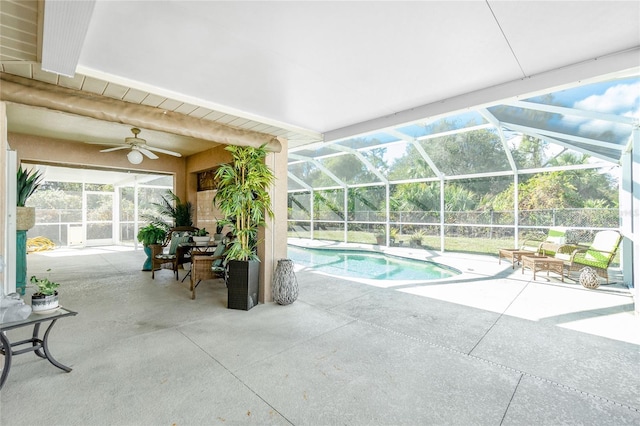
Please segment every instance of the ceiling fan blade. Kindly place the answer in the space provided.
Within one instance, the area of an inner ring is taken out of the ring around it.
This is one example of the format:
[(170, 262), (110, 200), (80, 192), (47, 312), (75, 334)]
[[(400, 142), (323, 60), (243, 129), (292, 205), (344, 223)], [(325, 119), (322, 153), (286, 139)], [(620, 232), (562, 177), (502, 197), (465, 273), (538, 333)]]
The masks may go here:
[(148, 149), (147, 148), (137, 147), (136, 149), (146, 156), (151, 159), (158, 159), (159, 157), (153, 153)]
[(146, 150), (147, 148), (148, 150), (158, 152), (170, 155), (177, 157), (181, 157), (183, 156), (179, 153), (159, 148), (146, 146)]
[(128, 145), (122, 145), (124, 146), (120, 146), (101, 150), (99, 151), (104, 153), (106, 152), (110, 152), (123, 149), (127, 149), (131, 147)]

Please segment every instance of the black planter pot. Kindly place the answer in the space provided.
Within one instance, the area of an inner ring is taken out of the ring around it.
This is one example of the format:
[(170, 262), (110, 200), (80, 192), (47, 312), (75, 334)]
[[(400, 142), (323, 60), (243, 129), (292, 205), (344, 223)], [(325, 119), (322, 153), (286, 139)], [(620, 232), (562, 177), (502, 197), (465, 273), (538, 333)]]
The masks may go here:
[(231, 260), (228, 265), (228, 277), (227, 281), (228, 295), (228, 309), (248, 310), (258, 304), (259, 278), (259, 262), (255, 261), (243, 261)]

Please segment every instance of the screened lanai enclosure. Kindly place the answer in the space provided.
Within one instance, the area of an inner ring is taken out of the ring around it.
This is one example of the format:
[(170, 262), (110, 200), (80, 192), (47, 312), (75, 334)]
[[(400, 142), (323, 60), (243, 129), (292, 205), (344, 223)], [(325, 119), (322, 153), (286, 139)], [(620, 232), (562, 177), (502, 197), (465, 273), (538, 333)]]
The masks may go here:
[(148, 222), (143, 216), (156, 213), (153, 204), (161, 201), (161, 196), (174, 187), (173, 175), (124, 172), (108, 170), (83, 169), (42, 165), (32, 165), (41, 171), (45, 179), (40, 187), (29, 200), (29, 205), (36, 208), (36, 225), (28, 231), (27, 238), (45, 237), (58, 246), (137, 245), (137, 230)]
[(631, 197), (628, 186), (631, 169), (630, 149), (638, 134), (640, 112), (640, 78), (636, 74), (616, 78), (463, 111), (445, 116), (429, 117), (374, 132), (318, 145), (290, 149), (288, 171), (288, 233), (293, 237), (396, 246), (411, 246), (439, 250), (495, 253), (498, 247), (517, 247), (522, 239), (545, 235), (551, 226), (567, 226), (569, 242), (588, 244), (596, 231), (606, 229), (625, 230), (624, 212), (631, 212)]

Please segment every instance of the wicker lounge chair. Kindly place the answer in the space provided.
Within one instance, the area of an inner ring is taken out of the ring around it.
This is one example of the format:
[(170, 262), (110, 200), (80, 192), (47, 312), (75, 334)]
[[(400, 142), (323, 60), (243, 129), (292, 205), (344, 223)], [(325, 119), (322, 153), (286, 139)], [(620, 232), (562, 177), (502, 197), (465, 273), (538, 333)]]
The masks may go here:
[(191, 261), (187, 250), (181, 247), (180, 244), (188, 242), (191, 237), (198, 231), (198, 228), (189, 226), (171, 228), (167, 234), (167, 238), (162, 245), (155, 245), (151, 246), (152, 254), (152, 279), (155, 279), (155, 271), (161, 269), (171, 269), (175, 274), (178, 281), (178, 268), (182, 265)]
[(622, 238), (619, 232), (607, 230), (597, 232), (592, 243), (588, 249), (578, 249), (574, 250), (568, 262), (566, 262), (567, 272), (567, 278), (571, 272), (581, 271), (584, 267), (589, 267), (595, 271), (599, 276), (605, 278), (608, 285), (608, 268), (616, 253)]
[(559, 248), (565, 244), (566, 240), (566, 236), (567, 228), (563, 227), (551, 227), (548, 232), (547, 238), (543, 241), (539, 241), (529, 240), (525, 241), (524, 245), (528, 246), (532, 246), (537, 244), (537, 252), (538, 252), (547, 256), (555, 256)]
[[(520, 262), (522, 257), (537, 253), (552, 257), (556, 256), (556, 252), (567, 249), (565, 245), (565, 235), (568, 228), (560, 227), (550, 227), (547, 237), (544, 241), (528, 239), (524, 241), (519, 249), (499, 249), (499, 263), (501, 258), (510, 258), (512, 262), (513, 268), (515, 268), (515, 264)], [(565, 260), (568, 260), (569, 255), (566, 255)]]

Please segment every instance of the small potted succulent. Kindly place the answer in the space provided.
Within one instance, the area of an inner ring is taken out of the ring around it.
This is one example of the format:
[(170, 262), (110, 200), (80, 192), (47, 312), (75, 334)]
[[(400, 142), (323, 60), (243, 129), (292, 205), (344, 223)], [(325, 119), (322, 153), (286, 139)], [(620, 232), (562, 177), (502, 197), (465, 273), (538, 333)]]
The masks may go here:
[(196, 233), (192, 236), (193, 242), (197, 245), (203, 245), (207, 244), (210, 240), (209, 233), (206, 229), (207, 228), (203, 228), (196, 231)]
[(38, 289), (32, 296), (32, 309), (34, 313), (44, 313), (58, 308), (59, 304), (58, 293), (57, 289), (60, 284), (49, 280), (49, 278), (38, 278), (35, 276), (31, 276), (30, 281), (31, 283), (36, 285)]

